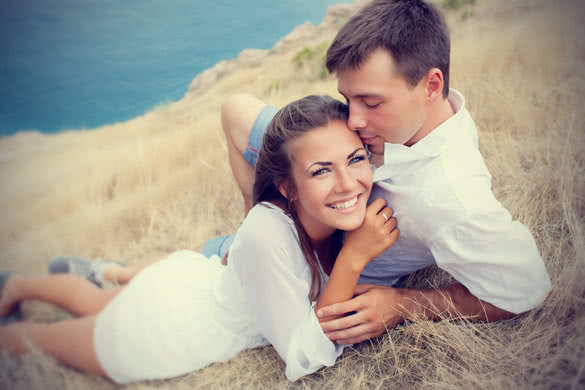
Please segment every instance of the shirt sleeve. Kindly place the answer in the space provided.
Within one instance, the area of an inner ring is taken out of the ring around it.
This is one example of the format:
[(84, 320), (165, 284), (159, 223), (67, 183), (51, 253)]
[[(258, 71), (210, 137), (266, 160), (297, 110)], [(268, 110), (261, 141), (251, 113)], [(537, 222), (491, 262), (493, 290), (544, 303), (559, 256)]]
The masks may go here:
[(482, 300), (513, 313), (521, 313), (533, 308), (545, 299), (551, 288), (551, 282), (532, 235), (526, 227), (517, 221), (513, 221), (509, 213), (501, 206), (499, 209), (465, 215), (456, 223), (441, 230), (432, 241), (430, 247), (439, 267), (448, 272), (466, 287), (473, 295)]
[(266, 217), (259, 220), (252, 219), (251, 223), (239, 232), (241, 236), (237, 254), (233, 252), (233, 257), (239, 259), (234, 264), (245, 294), (257, 323), (257, 327), (262, 335), (272, 344), (286, 365), (285, 374), (289, 380), (294, 381), (303, 376), (314, 372), (324, 366), (332, 366), (343, 350), (343, 346), (335, 345), (325, 335), (320, 326), (308, 296), (311, 283), (311, 272), (299, 246), (294, 228), (282, 216), (274, 215), (275, 211), (263, 211)]

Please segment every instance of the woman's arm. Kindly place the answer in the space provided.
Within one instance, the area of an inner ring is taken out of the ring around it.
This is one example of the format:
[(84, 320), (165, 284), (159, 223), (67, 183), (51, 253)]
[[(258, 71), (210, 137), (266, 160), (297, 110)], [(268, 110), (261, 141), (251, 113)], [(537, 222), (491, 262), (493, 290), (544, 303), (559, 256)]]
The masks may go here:
[[(314, 309), (316, 313), (322, 307), (336, 303), (346, 301), (352, 298), (360, 275), (364, 267), (374, 258), (380, 254), (394, 243), (398, 237), (399, 232), (396, 228), (397, 221), (392, 216), (393, 210), (386, 206), (386, 201), (379, 197), (367, 207), (365, 217), (361, 226), (353, 231), (347, 232), (344, 245), (337, 257), (325, 289), (318, 300)], [(319, 321), (327, 321), (340, 317), (338, 316), (323, 318)]]
[[(232, 245), (229, 265), (234, 271), (241, 287), (241, 293), (249, 305), (250, 315), (254, 320), (256, 331), (272, 344), (286, 364), (286, 376), (291, 382), (324, 366), (331, 366), (343, 350), (343, 346), (332, 343), (323, 332), (309, 298), (309, 292), (311, 285), (311, 271), (299, 246), (297, 233), (293, 223), (279, 210), (260, 205), (251, 210), (238, 232), (238, 236)], [(370, 252), (374, 245), (367, 236), (374, 234), (371, 229), (348, 235), (342, 256), (349, 260), (362, 259), (364, 265), (355, 260), (356, 270), (361, 268), (376, 254)], [(349, 261), (341, 261), (334, 267), (326, 299), (343, 299), (343, 295), (336, 295), (341, 290), (333, 286), (343, 287), (343, 277), (352, 273), (344, 272), (343, 263), (348, 265)], [(385, 222), (384, 217), (376, 214), (386, 203), (382, 200), (377, 209), (368, 211), (371, 216), (379, 219), (380, 226)], [(350, 298), (353, 293), (354, 285), (346, 290)], [(270, 240), (266, 240), (265, 232), (270, 232)], [(377, 241), (384, 241), (378, 235)]]

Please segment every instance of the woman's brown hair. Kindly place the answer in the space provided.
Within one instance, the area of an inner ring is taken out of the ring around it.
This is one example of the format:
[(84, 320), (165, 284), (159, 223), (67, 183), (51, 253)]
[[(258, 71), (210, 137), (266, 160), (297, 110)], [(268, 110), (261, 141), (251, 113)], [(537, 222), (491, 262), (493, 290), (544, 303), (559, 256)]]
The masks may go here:
[[(329, 274), (341, 245), (341, 232), (337, 231), (330, 241), (331, 245), (328, 256), (321, 256), (317, 258), (312, 244), (297, 215), (294, 199), (297, 191), (292, 172), (291, 156), (287, 147), (289, 142), (316, 128), (326, 126), (332, 121), (338, 120), (346, 122), (349, 114), (348, 108), (345, 104), (327, 96), (321, 96), (311, 95), (293, 102), (279, 110), (268, 126), (264, 134), (255, 169), (255, 179), (253, 191), (253, 204), (266, 201), (284, 208), (285, 212), (291, 217), (297, 230), (302, 251), (312, 272), (312, 281), (309, 297), (312, 302), (319, 297), (323, 280), (321, 274), (320, 267)], [(286, 199), (279, 191), (279, 185), (285, 185)]]

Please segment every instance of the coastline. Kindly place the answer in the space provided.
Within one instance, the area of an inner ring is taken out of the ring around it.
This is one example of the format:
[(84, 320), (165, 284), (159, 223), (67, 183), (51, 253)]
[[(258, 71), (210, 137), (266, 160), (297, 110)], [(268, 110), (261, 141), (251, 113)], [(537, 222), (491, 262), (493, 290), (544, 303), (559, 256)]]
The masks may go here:
[(352, 15), (364, 0), (354, 0), (353, 4), (340, 4), (329, 6), (323, 20), (318, 26), (309, 22), (299, 25), (286, 35), (277, 41), (272, 48), (267, 50), (250, 48), (242, 50), (237, 57), (220, 61), (211, 67), (200, 72), (192, 79), (183, 97), (176, 101), (160, 104), (143, 114), (126, 120), (92, 128), (65, 129), (55, 133), (44, 133), (37, 130), (22, 130), (10, 135), (0, 136), (0, 164), (6, 163), (16, 158), (52, 149), (55, 144), (67, 143), (65, 138), (86, 133), (92, 133), (102, 131), (122, 131), (136, 123), (140, 126), (145, 125), (144, 120), (156, 116), (159, 110), (182, 110), (181, 106), (188, 105), (192, 98), (196, 100), (216, 83), (234, 73), (260, 67), (262, 63), (274, 57), (286, 55), (299, 48), (325, 37), (332, 37), (343, 22)]
[[(183, 86), (183, 96), (187, 93), (200, 82), (207, 80), (215, 81), (227, 72), (231, 72), (240, 67), (258, 65), (264, 54), (271, 55), (285, 51), (290, 46), (295, 44), (295, 40), (309, 38), (330, 27), (334, 21), (330, 20), (340, 13), (339, 9), (346, 9), (345, 15), (353, 8), (354, 4), (342, 4), (328, 6), (320, 24), (314, 25), (310, 22), (298, 25), (277, 40), (270, 49), (247, 48), (242, 50), (234, 57), (221, 60), (207, 68), (201, 70), (197, 69), (197, 74), (186, 82), (180, 82)], [(62, 127), (58, 129), (44, 129), (43, 124), (38, 125), (44, 130), (39, 130), (34, 127), (28, 128), (8, 129), (0, 135), (0, 139), (21, 133), (59, 134), (74, 131), (95, 130), (107, 126), (130, 121), (135, 117), (144, 115), (160, 107), (179, 101), (182, 96), (166, 101), (162, 98), (158, 103), (146, 108), (144, 112), (127, 119), (122, 120), (110, 118), (113, 122), (106, 123), (102, 125), (92, 126), (83, 125), (78, 127)], [(95, 120), (90, 115), (82, 121), (90, 121)]]

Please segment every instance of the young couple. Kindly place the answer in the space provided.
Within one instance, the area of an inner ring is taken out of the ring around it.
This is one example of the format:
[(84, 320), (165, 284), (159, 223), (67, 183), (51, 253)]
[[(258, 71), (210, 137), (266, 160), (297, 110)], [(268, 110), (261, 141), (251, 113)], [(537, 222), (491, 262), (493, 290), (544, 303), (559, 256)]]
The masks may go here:
[[(29, 278), (4, 275), (0, 314), (7, 317), (23, 299), (44, 299), (64, 306), (82, 317), (46, 325), (16, 322), (0, 328), (0, 347), (15, 355), (26, 351), (26, 338), (63, 362), (85, 371), (105, 375), (118, 383), (175, 376), (233, 357), (242, 349), (271, 343), (286, 364), (286, 377), (293, 380), (334, 363), (345, 345), (376, 336), (407, 318), (442, 319), (462, 316), (479, 320), (500, 320), (530, 310), (544, 300), (550, 289), (550, 281), (531, 234), (502, 207), (491, 191), (491, 179), (477, 147), (476, 129), (459, 92), (449, 89), (449, 37), (444, 20), (434, 6), (418, 0), (378, 0), (365, 7), (341, 29), (327, 53), (327, 68), (338, 76), (338, 89), (347, 101), (347, 106), (326, 97), (306, 97), (277, 111), (244, 94), (225, 103), (221, 113), (232, 166), (249, 211), (229, 248), (227, 266), (221, 265), (219, 257), (187, 251), (178, 252), (139, 271), (123, 289), (100, 290), (84, 279), (68, 274)], [(437, 289), (420, 290), (391, 288), (400, 277), (433, 264), (449, 272), (457, 282)], [(366, 147), (375, 166), (373, 175)]]

